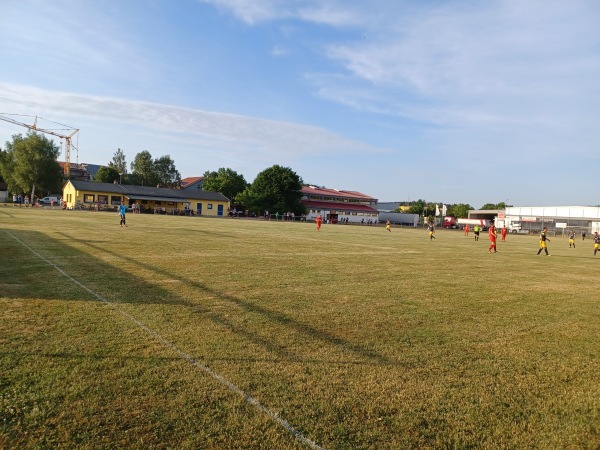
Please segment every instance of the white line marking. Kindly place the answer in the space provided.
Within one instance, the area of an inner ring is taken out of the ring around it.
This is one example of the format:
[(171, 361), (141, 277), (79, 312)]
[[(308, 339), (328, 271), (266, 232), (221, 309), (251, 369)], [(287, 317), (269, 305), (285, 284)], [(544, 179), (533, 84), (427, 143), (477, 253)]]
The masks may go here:
[(165, 346), (169, 348), (182, 358), (194, 366), (200, 369), (224, 385), (231, 391), (242, 397), (246, 402), (254, 406), (264, 413), (302, 443), (316, 450), (325, 450), (325, 449), (306, 437), (299, 431), (294, 428), (291, 424), (265, 406), (253, 397), (247, 394), (240, 388), (205, 365), (195, 359), (190, 355), (179, 349), (176, 345), (169, 341), (115, 304), (95, 292), (68, 274), (52, 262), (44, 257), (28, 245), (9, 232), (4, 230), (11, 237), (24, 247), (30, 251), (40, 259), (53, 267), (65, 277), (97, 299), (109, 306), (160, 342)]

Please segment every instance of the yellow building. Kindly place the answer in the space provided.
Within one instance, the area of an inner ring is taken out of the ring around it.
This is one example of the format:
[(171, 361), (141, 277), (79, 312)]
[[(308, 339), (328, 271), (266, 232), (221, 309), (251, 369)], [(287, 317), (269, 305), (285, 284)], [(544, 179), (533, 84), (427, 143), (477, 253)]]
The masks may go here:
[(117, 209), (122, 203), (141, 212), (155, 213), (174, 214), (185, 212), (196, 215), (213, 216), (225, 216), (229, 207), (229, 199), (220, 193), (190, 190), (160, 188), (143, 186), (126, 185), (76, 180), (68, 180), (63, 189), (63, 201), (68, 209)]

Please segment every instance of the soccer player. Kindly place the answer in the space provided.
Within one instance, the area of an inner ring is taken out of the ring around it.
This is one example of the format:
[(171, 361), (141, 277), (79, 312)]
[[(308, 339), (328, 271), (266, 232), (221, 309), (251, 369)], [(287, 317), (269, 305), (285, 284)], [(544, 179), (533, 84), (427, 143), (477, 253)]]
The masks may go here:
[(120, 226), (123, 227), (127, 227), (126, 222), (126, 217), (127, 207), (125, 204), (121, 204), (119, 208), (120, 222)]
[(594, 241), (594, 255), (595, 257), (598, 250), (599, 250), (600, 244), (600, 237), (598, 234), (598, 232), (595, 232), (593, 237)]
[(475, 225), (473, 229), (475, 241), (477, 241), (479, 240), (479, 236), (480, 232), (481, 229), (479, 225)]
[(386, 223), (386, 230), (389, 232), (391, 232), (391, 224), (390, 220), (387, 220)]
[(465, 236), (469, 236), (470, 227), (467, 223), (464, 228), (464, 232)]
[(321, 215), (319, 215), (316, 217), (317, 231), (320, 231), (321, 226), (322, 222), (322, 218)]
[(436, 239), (435, 238), (434, 234), (435, 232), (435, 228), (433, 223), (431, 222), (429, 222), (428, 227), (429, 232), (429, 236), (430, 240)]
[(575, 234), (574, 230), (569, 230), (568, 234), (569, 242), (569, 246), (571, 249), (571, 245), (574, 249), (575, 247)]
[(502, 230), (501, 228), (501, 233), (502, 241), (506, 241), (507, 230), (506, 225), (503, 225)]
[(495, 225), (492, 223), (489, 228), (488, 230), (489, 238), (491, 242), (489, 249), (488, 247), (488, 251), (490, 254), (493, 249), (495, 254), (496, 252), (497, 254), (496, 243), (497, 233)]
[(540, 234), (539, 238), (540, 248), (537, 254), (539, 256), (543, 249), (548, 257), (549, 255), (548, 250), (546, 242), (550, 242), (550, 239), (546, 237), (547, 231), (547, 227), (544, 227)]

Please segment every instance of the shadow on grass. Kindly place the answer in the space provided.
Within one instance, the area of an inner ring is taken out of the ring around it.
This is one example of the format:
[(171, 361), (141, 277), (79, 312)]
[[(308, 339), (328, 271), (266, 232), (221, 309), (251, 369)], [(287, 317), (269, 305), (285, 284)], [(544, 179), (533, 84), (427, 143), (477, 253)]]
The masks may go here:
[[(53, 247), (60, 248), (60, 257), (79, 261), (78, 270), (89, 268), (90, 277), (77, 275), (76, 280), (86, 286), (98, 283), (100, 278), (109, 278), (111, 286), (116, 289), (121, 286), (135, 286), (135, 297), (141, 299), (158, 299), (151, 303), (185, 306), (195, 313), (200, 314), (229, 331), (275, 354), (280, 358), (285, 358), (292, 362), (308, 362), (291, 351), (285, 346), (275, 343), (272, 339), (259, 336), (254, 332), (239, 326), (223, 315), (181, 297), (170, 291), (149, 283), (143, 279), (133, 277), (102, 261), (65, 244), (64, 239), (56, 240), (42, 233), (10, 229), (0, 241), (12, 241), (22, 248), (21, 254), (31, 253), (24, 245), (28, 245), (36, 252), (36, 243), (43, 242), (46, 249)], [(93, 249), (149, 272), (175, 280), (203, 291), (208, 294), (266, 319), (271, 322), (293, 329), (295, 333), (302, 335), (308, 340), (315, 340), (353, 353), (369, 362), (384, 365), (397, 365), (401, 363), (363, 346), (332, 335), (321, 329), (298, 321), (279, 312), (272, 311), (268, 309), (210, 287), (201, 282), (188, 280), (175, 273), (159, 268), (84, 240), (76, 240), (64, 233), (57, 233), (72, 242), (79, 242)], [(64, 299), (64, 288), (61, 295), (46, 291), (44, 298)], [(33, 281), (41, 285), (31, 287), (31, 291), (35, 294), (43, 287), (43, 281)], [(106, 300), (114, 304), (136, 302)], [(86, 292), (85, 297), (95, 301), (99, 300)], [(356, 364), (356, 361), (345, 362), (336, 360), (332, 363), (347, 363)], [(39, 295), (30, 295), (31, 298), (40, 299)], [(50, 260), (56, 261), (60, 259), (55, 255)], [(43, 265), (44, 271), (48, 271), (48, 266)], [(56, 265), (64, 270), (59, 261)], [(21, 291), (17, 296), (24, 297)], [(326, 362), (321, 359), (318, 363)]]
[[(399, 363), (372, 350), (338, 337), (333, 336), (325, 331), (303, 323), (278, 312), (272, 311), (234, 296), (222, 292), (210, 287), (203, 283), (184, 278), (175, 273), (141, 262), (134, 258), (114, 252), (105, 248), (99, 247), (82, 240), (73, 240), (87, 245), (114, 258), (120, 259), (143, 269), (178, 281), (203, 291), (208, 294), (237, 306), (248, 312), (262, 316), (273, 322), (292, 328), (296, 332), (304, 335), (308, 338), (321, 341), (344, 349), (376, 363), (390, 365)], [(170, 294), (164, 297), (164, 303), (171, 304), (180, 304), (210, 316), (213, 321), (260, 344), (271, 351), (276, 351), (272, 341), (260, 338), (254, 334), (240, 329), (221, 316), (186, 299)], [(298, 360), (296, 356), (292, 355), (283, 346), (277, 346), (277, 352), (292, 360)]]
[(3, 216), (8, 217), (12, 219), (16, 218), (15, 217), (10, 211), (7, 207), (7, 209), (4, 208), (0, 208), (0, 214)]

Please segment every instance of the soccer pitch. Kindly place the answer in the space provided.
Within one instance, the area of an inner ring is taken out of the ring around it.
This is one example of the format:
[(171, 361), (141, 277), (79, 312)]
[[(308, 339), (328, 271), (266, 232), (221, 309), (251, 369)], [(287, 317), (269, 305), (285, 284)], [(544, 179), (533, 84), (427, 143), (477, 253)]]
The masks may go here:
[(486, 233), (477, 242), (460, 231), (439, 230), (432, 242), (424, 229), (393, 228), (389, 234), (383, 226), (324, 225), (319, 233), (314, 224), (128, 214), (128, 228), (119, 228), (118, 214), (0, 207), (0, 448), (263, 448), (267, 449), (530, 448), (598, 448), (600, 444), (600, 296), (597, 291), (600, 256), (593, 257), (593, 241), (577, 239), (575, 249), (569, 248), (567, 238), (550, 236), (550, 257), (537, 256), (538, 236), (509, 235), (506, 242), (498, 241), (498, 254), (489, 254)]

